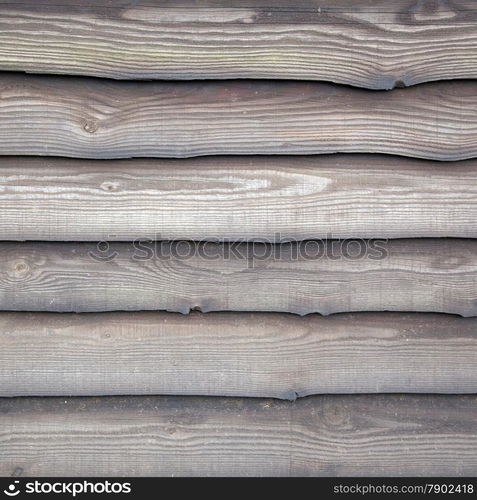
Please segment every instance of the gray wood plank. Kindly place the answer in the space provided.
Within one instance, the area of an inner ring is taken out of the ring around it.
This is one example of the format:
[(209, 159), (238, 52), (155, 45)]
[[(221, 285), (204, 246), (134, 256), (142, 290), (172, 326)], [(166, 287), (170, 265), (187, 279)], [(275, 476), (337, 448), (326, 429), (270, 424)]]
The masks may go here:
[(305, 239), (322, 238), (477, 237), (477, 161), (471, 160), (451, 164), (377, 155), (326, 155), (298, 157), (211, 157), (183, 160), (84, 160), (32, 157), (0, 157), (0, 240), (98, 241), (114, 238), (126, 241), (139, 238), (232, 241), (265, 238), (272, 242), (286, 238)]
[(477, 472), (477, 400), (476, 396), (382, 395), (320, 396), (301, 399), (293, 403), (269, 399), (177, 397), (93, 398), (34, 398), (0, 399), (0, 475), (52, 476), (368, 476), (475, 476)]
[(0, 75), (0, 155), (38, 155), (95, 158), (99, 159), (137, 157), (183, 157), (224, 154), (283, 154), (354, 153), (384, 153), (438, 160), (460, 160), (477, 156), (477, 81), (439, 82), (384, 93), (324, 83), (310, 82), (243, 80), (196, 82), (121, 82), (90, 78), (49, 77), (7, 73)]
[(136, 395), (153, 394), (274, 397), (286, 399), (321, 393), (477, 393), (477, 319), (435, 314), (376, 313), (342, 314), (325, 317), (313, 315), (303, 317), (270, 313), (192, 313), (187, 316), (171, 313), (140, 312), (136, 313), (65, 314), (43, 313), (0, 313), (0, 396), (49, 396)]
[(205, 312), (222, 310), (292, 312), (297, 314), (372, 311), (443, 312), (471, 316), (477, 315), (477, 239), (439, 239), (311, 241), (299, 244), (266, 245), (261, 243), (231, 244), (180, 242), (88, 243), (0, 243), (0, 310), (20, 311), (95, 312), (121, 310), (166, 310), (187, 313), (194, 308)]
[(477, 77), (477, 12), (474, 0), (321, 0), (280, 1), (238, 0), (207, 1), (181, 0), (155, 2), (148, 0), (107, 2), (62, 0), (21, 1), (1, 0), (0, 5), (0, 69), (49, 73), (81, 74), (118, 78), (167, 78), (171, 79), (210, 78), (263, 78), (331, 80), (336, 82), (381, 89), (403, 84), (410, 85), (431, 80)]

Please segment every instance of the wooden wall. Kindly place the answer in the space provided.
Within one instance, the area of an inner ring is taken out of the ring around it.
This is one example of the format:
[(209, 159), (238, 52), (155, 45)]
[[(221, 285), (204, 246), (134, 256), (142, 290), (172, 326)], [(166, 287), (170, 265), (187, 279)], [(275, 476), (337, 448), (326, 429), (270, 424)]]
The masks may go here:
[(0, 0), (0, 475), (29, 476), (267, 476), (477, 476), (477, 6), (473, 0), (282, 0), (265, 3), (261, 0), (62, 1)]
[(292, 403), (269, 399), (184, 397), (46, 398), (4, 399), (0, 401), (0, 440), (9, 442), (2, 451), (0, 475), (55, 476), (70, 475), (72, 471), (79, 476), (225, 476), (229, 475), (266, 476), (472, 476), (477, 468), (476, 396), (401, 395), (339, 396), (312, 396)]
[(477, 180), (475, 174), (477, 163), (475, 159), (454, 163), (424, 161), (388, 155), (357, 155), (277, 156), (228, 156), (187, 159), (142, 159), (98, 161), (44, 157), (5, 157), (0, 159), (0, 176), (3, 188), (0, 192), (0, 234), (4, 240), (29, 240), (86, 241), (152, 239), (232, 241), (262, 238), (271, 242), (287, 239), (448, 237), (471, 238), (477, 237)]
[(2, 74), (0, 78), (0, 155), (46, 155), (101, 159), (139, 157), (188, 157), (201, 155), (242, 154), (386, 153), (436, 160), (462, 160), (477, 156), (477, 84), (474, 80), (454, 82), (438, 82), (386, 92), (378, 92), (320, 82), (266, 81), (168, 82), (118, 82), (93, 78), (75, 78), (13, 74)]
[(0, 0), (0, 69), (7, 70), (134, 79), (274, 78), (330, 81), (375, 89), (384, 89), (436, 80), (477, 77), (477, 41), (475, 31), (476, 15), (474, 0), (320, 0), (319, 4), (312, 0), (277, 0), (270, 2), (255, 0), (165, 0), (160, 2), (119, 0), (99, 2), (95, 0), (36, 0), (11, 1)]
[(226, 244), (186, 242), (84, 243), (35, 242), (23, 243), (2, 242), (0, 249), (0, 309), (22, 311), (93, 312), (123, 310), (165, 310), (186, 313), (194, 309), (205, 312), (230, 310), (290, 312), (303, 315), (318, 312), (325, 315), (338, 312), (371, 311), (441, 312), (477, 317), (477, 239), (410, 239), (404, 240), (307, 242), (291, 244), (269, 245), (261, 243)]
[(345, 393), (474, 393), (477, 382), (477, 319), (437, 314), (369, 313), (323, 316), (311, 315), (303, 317), (273, 313), (193, 313), (185, 315), (162, 312), (114, 313), (89, 314), (0, 313), (0, 396), (73, 396), (143, 394), (202, 395), (272, 397), (292, 400), (312, 394)]

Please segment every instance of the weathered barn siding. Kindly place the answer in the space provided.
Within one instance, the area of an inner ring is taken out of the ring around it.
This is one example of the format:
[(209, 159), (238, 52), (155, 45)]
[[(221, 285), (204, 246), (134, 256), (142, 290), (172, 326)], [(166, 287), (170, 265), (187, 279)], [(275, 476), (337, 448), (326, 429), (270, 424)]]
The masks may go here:
[[(0, 476), (477, 476), (477, 72), (477, 3), (473, 0), (274, 0), (176, 0), (154, 1), (0, 0)], [(313, 157), (304, 154), (349, 153)]]
[(429, 83), (415, 87), (384, 92), (372, 91), (324, 83), (282, 81), (168, 82), (121, 82), (90, 78), (75, 78), (10, 74), (1, 74), (0, 79), (0, 155), (46, 155), (105, 159), (131, 157), (183, 157), (224, 154), (297, 154), (370, 152), (394, 154), (439, 160), (460, 160), (477, 156), (477, 82), (471, 81)]
[(160, 242), (156, 245), (147, 242), (102, 244), (76, 243), (19, 243), (5, 242), (0, 244), (0, 309), (9, 310), (92, 312), (122, 310), (164, 310), (184, 312), (199, 308), (204, 311), (226, 310), (291, 312), (302, 314), (317, 312), (325, 314), (355, 311), (391, 311), (442, 312), (473, 316), (477, 314), (477, 239), (409, 239), (407, 240), (308, 242), (300, 245), (228, 244), (181, 242)]
[(274, 397), (288, 399), (312, 394), (417, 392), (430, 393), (475, 393), (477, 389), (477, 319), (435, 314), (373, 313), (348, 314), (325, 317), (314, 315), (302, 317), (272, 313), (192, 313), (188, 315), (155, 312), (82, 314), (12, 313), (0, 313), (0, 396), (49, 396), (136, 395), (153, 394)]
[(324, 238), (477, 237), (477, 160), (470, 160), (450, 165), (445, 163), (378, 155), (329, 155), (290, 157), (216, 157), (182, 160), (127, 160), (99, 161), (56, 158), (0, 157), (0, 240), (33, 240), (82, 241), (152, 239), (228, 240), (266, 238), (271, 242), (289, 238), (303, 239)]
[(293, 403), (274, 400), (253, 399), (184, 397), (98, 398), (25, 398), (0, 400), (0, 443), (0, 475), (52, 476), (298, 476), (475, 476), (477, 472), (477, 398), (473, 396), (431, 396), (365, 395), (361, 396), (327, 396), (304, 398)]
[(311, 0), (290, 1), (228, 0), (215, 1), (172, 0), (159, 2), (119, 0), (112, 2), (61, 0), (23, 1), (1, 0), (0, 5), (0, 69), (50, 73), (82, 74), (118, 78), (273, 78), (325, 80), (373, 88), (391, 88), (395, 85), (409, 85), (430, 80), (477, 77), (477, 10), (474, 0), (327, 0), (318, 2)]

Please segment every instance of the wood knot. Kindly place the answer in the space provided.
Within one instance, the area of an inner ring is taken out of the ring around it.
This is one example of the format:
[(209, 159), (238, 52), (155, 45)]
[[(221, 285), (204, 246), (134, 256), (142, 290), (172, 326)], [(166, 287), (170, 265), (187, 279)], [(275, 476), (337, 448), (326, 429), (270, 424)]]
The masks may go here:
[(394, 84), (393, 88), (406, 88), (406, 85), (404, 81), (400, 79), (399, 79), (395, 81)]
[(418, 0), (414, 7), (411, 10), (414, 20), (419, 21), (435, 21), (454, 18), (457, 15), (455, 11), (449, 4), (447, 0)]
[(21, 467), (16, 467), (13, 471), (11, 477), (19, 477), (23, 475), (24, 471), (25, 470)]
[(24, 274), (28, 270), (28, 266), (27, 264), (23, 262), (20, 262), (15, 265), (15, 271), (20, 274)]
[(83, 125), (83, 129), (87, 132), (93, 134), (91, 133), (95, 133), (98, 129), (99, 125), (97, 121), (93, 120), (86, 120)]
[(350, 417), (349, 412), (340, 405), (336, 404), (330, 404), (326, 406), (323, 417), (324, 422), (328, 427), (332, 428), (336, 427), (341, 428), (347, 428), (350, 424)]
[(112, 181), (106, 181), (101, 184), (100, 188), (105, 191), (112, 192), (116, 191), (118, 190), (120, 186), (118, 182)]
[(23, 278), (29, 276), (29, 275), (31, 271), (30, 265), (24, 260), (18, 260), (13, 263), (13, 268), (11, 273), (11, 277), (16, 278)]

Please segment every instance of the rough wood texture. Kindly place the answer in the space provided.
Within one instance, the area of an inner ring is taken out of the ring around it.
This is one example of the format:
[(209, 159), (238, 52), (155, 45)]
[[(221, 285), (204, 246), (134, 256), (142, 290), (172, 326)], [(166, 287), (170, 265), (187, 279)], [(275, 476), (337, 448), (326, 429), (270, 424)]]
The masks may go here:
[(119, 82), (88, 78), (49, 77), (4, 73), (0, 78), (0, 154), (65, 156), (106, 159), (138, 156), (180, 157), (223, 154), (304, 154), (346, 152), (380, 152), (440, 160), (458, 160), (477, 156), (477, 81), (439, 82), (385, 93), (323, 83), (282, 81), (169, 82)]
[(223, 240), (233, 241), (261, 237), (273, 242), (282, 239), (408, 237), (477, 237), (477, 161), (471, 160), (453, 165), (381, 155), (336, 155), (308, 157), (218, 157), (181, 160), (129, 160), (99, 161), (52, 158), (8, 157), (0, 158), (0, 239), (7, 240), (98, 241), (113, 238), (126, 241), (141, 238), (162, 239)]
[(46, 313), (0, 313), (0, 396), (73, 396), (149, 394), (275, 397), (289, 399), (312, 394), (333, 393), (417, 392), (432, 393), (477, 393), (477, 319), (435, 314), (372, 313), (300, 317), (283, 314), (219, 313), (184, 315), (146, 312), (142, 313), (62, 314)]
[(326, 80), (378, 89), (433, 80), (477, 77), (477, 11), (474, 0), (327, 0), (321, 1), (207, 0), (131, 1), (99, 2), (92, 0), (36, 0), (24, 1), (2, 0), (0, 4), (0, 69), (50, 73), (82, 74), (118, 78), (156, 78), (165, 79), (216, 78), (266, 78)]
[(473, 396), (428, 396), (367, 395), (361, 396), (324, 396), (301, 399), (293, 403), (267, 399), (206, 398), (192, 397), (75, 398), (25, 398), (0, 400), (0, 475), (34, 476), (313, 476), (475, 476), (477, 472), (477, 398)]
[(307, 242), (300, 245), (226, 244), (182, 242), (153, 244), (149, 242), (102, 244), (73, 243), (0, 243), (0, 310), (80, 312), (127, 310), (167, 310), (188, 313), (190, 309), (289, 312), (304, 314), (314, 312), (326, 314), (337, 312), (390, 310), (395, 311), (456, 313), (465, 316), (477, 316), (477, 240), (441, 239), (412, 239), (406, 240)]

